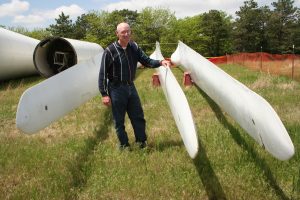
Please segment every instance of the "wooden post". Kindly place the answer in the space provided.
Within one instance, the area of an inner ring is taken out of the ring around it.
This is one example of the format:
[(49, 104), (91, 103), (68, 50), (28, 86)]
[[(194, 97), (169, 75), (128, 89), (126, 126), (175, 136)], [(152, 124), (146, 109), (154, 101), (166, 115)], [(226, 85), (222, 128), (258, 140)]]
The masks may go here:
[(192, 86), (193, 84), (193, 82), (189, 72), (184, 72), (183, 81), (183, 85), (186, 86)]
[(262, 72), (262, 46), (261, 46), (260, 59), (260, 69)]
[(292, 79), (294, 79), (294, 56), (295, 58), (294, 50), (294, 46), (293, 44), (293, 49), (292, 62)]
[(155, 87), (159, 87), (160, 85), (159, 77), (158, 73), (154, 73), (152, 76), (152, 85)]

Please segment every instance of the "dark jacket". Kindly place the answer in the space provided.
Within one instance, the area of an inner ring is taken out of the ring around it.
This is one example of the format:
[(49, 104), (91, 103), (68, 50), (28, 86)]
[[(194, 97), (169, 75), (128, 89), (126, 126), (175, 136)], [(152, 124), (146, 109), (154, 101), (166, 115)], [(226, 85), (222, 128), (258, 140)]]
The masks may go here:
[(116, 41), (108, 46), (104, 51), (100, 68), (98, 83), (99, 89), (102, 96), (108, 96), (108, 91), (107, 89), (108, 81), (117, 82), (133, 82), (135, 78), (137, 63), (138, 62), (147, 67), (155, 68), (160, 66), (160, 60), (154, 60), (148, 57), (139, 47), (135, 42), (129, 42), (126, 49), (123, 49), (120, 44)]

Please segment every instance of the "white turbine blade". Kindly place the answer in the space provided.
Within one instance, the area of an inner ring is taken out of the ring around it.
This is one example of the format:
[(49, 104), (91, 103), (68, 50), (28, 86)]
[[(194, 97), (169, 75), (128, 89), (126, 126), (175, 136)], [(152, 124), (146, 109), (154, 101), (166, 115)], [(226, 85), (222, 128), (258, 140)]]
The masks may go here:
[(180, 41), (178, 47), (171, 57), (172, 62), (182, 66), (185, 70), (190, 72), (194, 83), (195, 83), (226, 112), (251, 136), (261, 145), (276, 158), (282, 160), (286, 160), (290, 158), (294, 155), (294, 146), (283, 124), (277, 114), (268, 102), (263, 98), (235, 79), (226, 73), (218, 67), (206, 59), (189, 47)]
[[(43, 40), (37, 44), (34, 50), (33, 55), (33, 59), (35, 67), (39, 73), (43, 76), (47, 78), (59, 73), (64, 70), (84, 61), (88, 60), (92, 58), (96, 55), (102, 52), (102, 47), (98, 44), (85, 41), (76, 40), (72, 39), (57, 37), (51, 37)], [(32, 60), (32, 54), (31, 57)]]
[[(165, 67), (161, 66), (162, 67), (156, 68), (156, 69), (159, 74), (160, 83), (174, 118), (180, 134), (183, 140), (185, 146), (191, 158), (195, 158), (197, 154), (198, 150), (198, 142), (197, 135), (192, 115), (187, 99), (175, 77), (169, 67)], [(161, 53), (159, 44), (157, 41), (156, 45), (156, 49), (150, 57), (154, 59), (160, 60), (164, 59)]]
[(16, 124), (19, 129), (26, 133), (35, 133), (44, 128), (65, 115), (82, 104), (98, 94), (99, 94), (98, 85), (98, 78), (101, 60), (103, 53), (103, 49), (102, 52), (89, 60), (80, 63), (36, 85), (26, 90), (21, 97), (19, 103), (16, 116)]
[(12, 31), (10, 31), (0, 27), (0, 80), (7, 80), (15, 78), (27, 76), (29, 75), (38, 74), (36, 69), (35, 69), (32, 57), (34, 50), (35, 46), (38, 44), (39, 40), (34, 39), (20, 34)]

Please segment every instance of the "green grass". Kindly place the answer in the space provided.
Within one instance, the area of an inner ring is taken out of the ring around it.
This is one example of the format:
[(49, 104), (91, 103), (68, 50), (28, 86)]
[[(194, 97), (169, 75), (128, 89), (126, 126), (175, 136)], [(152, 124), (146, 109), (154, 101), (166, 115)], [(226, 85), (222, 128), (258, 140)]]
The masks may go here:
[[(130, 140), (133, 145), (133, 150), (121, 152), (117, 149), (117, 139), (114, 131), (110, 109), (102, 106), (100, 96), (95, 97), (66, 116), (38, 133), (33, 135), (25, 135), (15, 128), (15, 117), (18, 101), (21, 95), (26, 89), (43, 80), (40, 76), (5, 82), (0, 85), (0, 199), (271, 199), (300, 199), (300, 91), (300, 84), (287, 78), (271, 76), (267, 74), (256, 72), (234, 65), (221, 65), (222, 69), (265, 98), (275, 109), (286, 127), (295, 146), (295, 155), (289, 161), (279, 161), (265, 151), (229, 116), (220, 109), (204, 92), (196, 87), (183, 88), (192, 109), (200, 146), (196, 159), (192, 160), (187, 153), (161, 88), (154, 88), (151, 84), (151, 76), (155, 71), (151, 69), (139, 69), (136, 84), (144, 109), (146, 121), (149, 146), (146, 150), (141, 150), (133, 144), (134, 138), (130, 121), (126, 117), (126, 127)], [(171, 69), (181, 84), (183, 73), (179, 68)]]

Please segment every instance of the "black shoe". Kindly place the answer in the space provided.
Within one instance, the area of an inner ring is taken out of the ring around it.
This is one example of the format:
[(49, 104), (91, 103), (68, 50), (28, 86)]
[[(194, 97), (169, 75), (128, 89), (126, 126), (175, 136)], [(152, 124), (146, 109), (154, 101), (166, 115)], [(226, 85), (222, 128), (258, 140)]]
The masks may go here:
[(119, 148), (122, 152), (122, 150), (130, 150), (130, 146), (127, 142), (127, 144), (121, 144), (120, 143)]
[(142, 150), (143, 149), (147, 147), (146, 141), (142, 142), (139, 142), (139, 146)]

